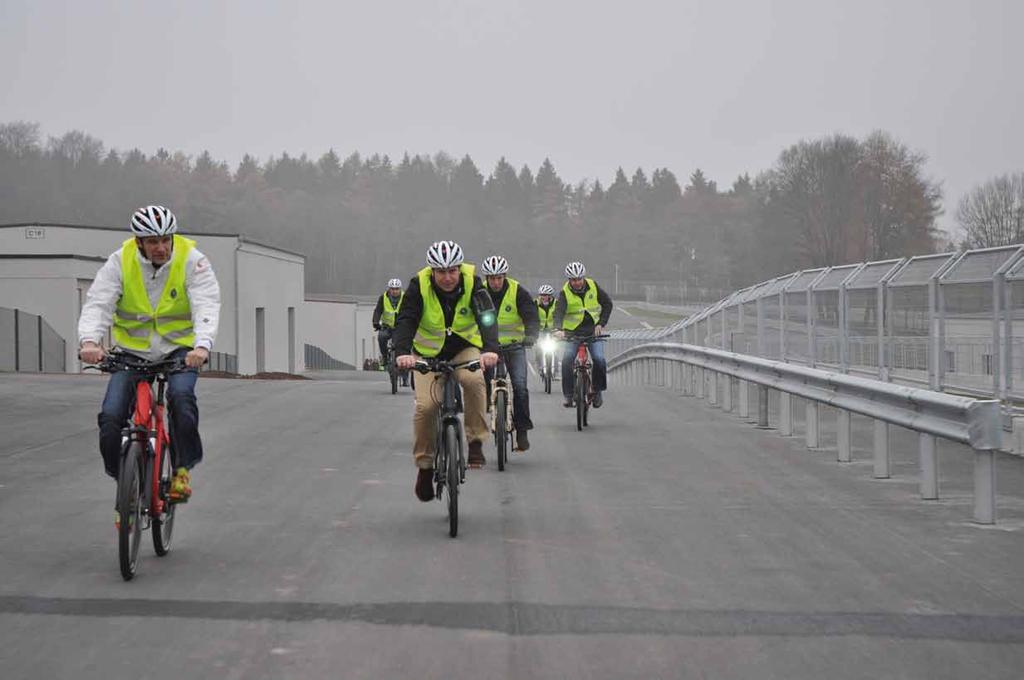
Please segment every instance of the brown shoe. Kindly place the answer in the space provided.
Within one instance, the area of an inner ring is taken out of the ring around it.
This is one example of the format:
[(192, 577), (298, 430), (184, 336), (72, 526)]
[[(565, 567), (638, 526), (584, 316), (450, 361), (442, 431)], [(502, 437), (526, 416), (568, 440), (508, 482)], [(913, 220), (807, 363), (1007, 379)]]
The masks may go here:
[(434, 490), (433, 481), (434, 473), (433, 469), (427, 469), (419, 468), (415, 488), (415, 492), (418, 499), (424, 502), (430, 501), (434, 499)]
[(486, 460), (482, 451), (482, 441), (471, 441), (468, 445), (468, 452), (467, 463), (470, 468), (481, 468), (486, 464)]

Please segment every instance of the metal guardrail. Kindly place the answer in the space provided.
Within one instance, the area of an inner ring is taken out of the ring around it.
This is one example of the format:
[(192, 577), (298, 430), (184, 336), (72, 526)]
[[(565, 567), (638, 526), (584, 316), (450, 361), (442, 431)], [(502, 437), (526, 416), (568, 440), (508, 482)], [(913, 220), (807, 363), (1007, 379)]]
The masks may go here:
[(734, 292), (671, 326), (642, 335), (612, 330), (607, 356), (650, 339), (686, 343), (878, 378), (884, 381), (927, 386), (933, 390), (1000, 399), (1009, 403), (1024, 403), (1024, 245), (1017, 245), (825, 267), (794, 272)]
[(1001, 408), (998, 400), (980, 400), (891, 383), (715, 349), (675, 343), (650, 343), (630, 348), (608, 361), (609, 379), (623, 384), (656, 384), (678, 389), (732, 412), (732, 380), (739, 380), (739, 416), (749, 417), (749, 384), (758, 385), (758, 425), (767, 429), (769, 389), (780, 392), (780, 433), (792, 435), (792, 395), (807, 399), (806, 440), (808, 448), (819, 447), (819, 408), (822, 403), (838, 409), (838, 461), (851, 461), (851, 413), (866, 416), (875, 420), (874, 478), (890, 478), (889, 425), (897, 425), (919, 432), (920, 488), (923, 499), (938, 499), (937, 437), (969, 445), (974, 451), (974, 521), (983, 524), (995, 523), (995, 453), (1002, 441)]

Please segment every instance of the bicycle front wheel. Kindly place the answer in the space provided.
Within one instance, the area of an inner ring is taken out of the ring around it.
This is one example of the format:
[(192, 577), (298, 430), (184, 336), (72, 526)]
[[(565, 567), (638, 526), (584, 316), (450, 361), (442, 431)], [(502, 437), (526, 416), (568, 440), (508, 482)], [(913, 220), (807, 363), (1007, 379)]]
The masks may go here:
[(158, 490), (154, 490), (163, 501), (163, 512), (153, 517), (152, 524), (152, 538), (155, 552), (160, 557), (167, 555), (171, 548), (171, 541), (174, 523), (176, 505), (168, 502), (167, 497), (173, 475), (173, 469), (169, 448), (166, 447), (161, 456), (162, 460)]
[(496, 393), (494, 407), (495, 411), (495, 440), (497, 451), (497, 456), (498, 470), (503, 472), (507, 456), (508, 434), (507, 413), (507, 395), (503, 390)]
[(142, 530), (142, 464), (145, 453), (142, 442), (133, 441), (128, 443), (127, 450), (121, 459), (117, 490), (117, 506), (118, 520), (117, 525), (119, 562), (122, 578), (127, 581), (134, 577), (136, 570)]
[(455, 424), (450, 423), (445, 425), (443, 442), (446, 450), (447, 467), (446, 472), (447, 501), (449, 524), (449, 533), (452, 538), (456, 537), (458, 530), (458, 502), (460, 478), (458, 448), (460, 444), (460, 437), (458, 429)]
[(576, 376), (575, 395), (577, 423), (577, 430), (581, 432), (586, 423), (586, 413), (587, 403), (586, 399), (587, 395), (586, 374), (584, 371), (579, 371)]

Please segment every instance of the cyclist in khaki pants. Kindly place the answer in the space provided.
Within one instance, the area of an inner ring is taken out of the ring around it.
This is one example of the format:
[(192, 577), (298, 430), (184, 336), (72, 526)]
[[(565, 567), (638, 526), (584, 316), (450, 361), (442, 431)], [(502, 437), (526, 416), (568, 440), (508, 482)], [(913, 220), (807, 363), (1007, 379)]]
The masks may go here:
[[(427, 250), (427, 266), (410, 280), (395, 326), (393, 340), (399, 369), (412, 369), (418, 357), (434, 358), (459, 363), (479, 357), (483, 368), (493, 367), (497, 363), (498, 335), (496, 325), (485, 326), (478, 321), (472, 300), (474, 291), (483, 290), (482, 282), (475, 274), (475, 267), (465, 263), (461, 247), (453, 241), (438, 241)], [(417, 497), (424, 502), (433, 499), (433, 457), (435, 445), (435, 421), (439, 398), (432, 374), (416, 380), (415, 390), (416, 404), (413, 420), (414, 438), (413, 453), (418, 472), (415, 488)], [(464, 418), (468, 449), (467, 462), (470, 467), (482, 467), (485, 463), (482, 444), (489, 431), (486, 415), (486, 391), (483, 372), (460, 370), (455, 373), (464, 394)]]

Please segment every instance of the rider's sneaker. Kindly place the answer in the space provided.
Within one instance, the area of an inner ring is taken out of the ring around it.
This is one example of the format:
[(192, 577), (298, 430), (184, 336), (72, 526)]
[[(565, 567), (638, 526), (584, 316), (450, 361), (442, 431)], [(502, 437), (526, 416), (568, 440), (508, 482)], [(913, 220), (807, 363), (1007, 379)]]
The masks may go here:
[(176, 471), (171, 483), (168, 497), (171, 503), (178, 503), (187, 502), (192, 494), (190, 474), (188, 470), (183, 467), (179, 467)]
[(527, 451), (530, 447), (530, 445), (526, 428), (521, 428), (516, 431), (517, 450), (521, 452)]
[(603, 403), (603, 394), (600, 390), (594, 393), (592, 400), (592, 406), (596, 409), (601, 407)]
[(482, 441), (471, 441), (468, 445), (468, 452), (467, 463), (470, 468), (481, 468), (487, 463), (482, 450)]
[(427, 502), (433, 500), (434, 496), (433, 480), (435, 471), (431, 468), (429, 469), (419, 468), (415, 488), (415, 492), (418, 499), (423, 502)]
[(563, 406), (566, 408), (573, 408), (575, 404), (574, 405), (574, 400), (570, 397), (563, 399)]

